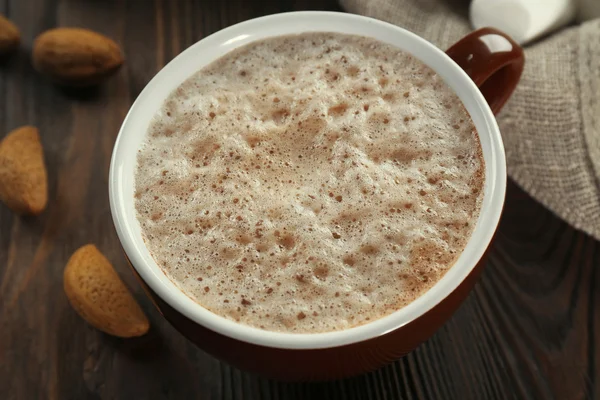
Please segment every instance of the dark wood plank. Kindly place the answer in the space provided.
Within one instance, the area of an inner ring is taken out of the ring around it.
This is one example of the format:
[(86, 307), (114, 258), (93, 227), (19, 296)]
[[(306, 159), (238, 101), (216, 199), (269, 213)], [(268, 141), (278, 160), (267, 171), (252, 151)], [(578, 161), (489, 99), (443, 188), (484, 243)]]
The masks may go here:
[[(21, 125), (34, 124), (40, 128), (49, 170), (50, 206), (39, 218), (18, 218), (0, 206), (0, 398), (8, 399), (296, 399), (600, 399), (600, 244), (564, 224), (511, 183), (501, 227), (482, 280), (460, 310), (434, 337), (410, 355), (381, 370), (355, 378), (328, 383), (288, 384), (262, 379), (226, 366), (192, 346), (161, 318), (142, 293), (124, 263), (111, 222), (106, 185), (112, 144), (129, 106), (150, 79), (165, 63), (197, 40), (228, 25), (262, 15), (299, 9), (336, 9), (335, 0), (227, 1), (171, 0), (0, 0), (0, 9), (23, 30), (23, 51), (0, 64), (0, 129), (3, 133)], [(136, 294), (152, 322), (152, 331), (145, 337), (132, 340), (116, 340), (89, 327), (70, 309), (62, 290), (62, 269), (71, 252), (86, 242), (94, 242), (101, 248)], [(97, 90), (74, 92), (62, 91), (33, 72), (29, 57), (33, 37), (47, 28), (70, 25), (83, 26), (105, 33), (123, 46), (128, 61), (119, 74)]]

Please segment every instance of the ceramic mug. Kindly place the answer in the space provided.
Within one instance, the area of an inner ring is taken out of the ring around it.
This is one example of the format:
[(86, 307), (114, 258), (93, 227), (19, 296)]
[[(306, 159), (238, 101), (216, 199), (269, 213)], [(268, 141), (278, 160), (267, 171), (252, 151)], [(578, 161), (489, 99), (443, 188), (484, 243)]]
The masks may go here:
[[(504, 148), (494, 114), (499, 111), (514, 90), (523, 69), (524, 59), (522, 49), (503, 33), (487, 28), (474, 32), (460, 41), (445, 53), (415, 34), (385, 22), (357, 15), (329, 12), (293, 12), (254, 19), (229, 27), (203, 39), (180, 54), (158, 73), (139, 95), (124, 121), (114, 147), (109, 180), (111, 212), (120, 241), (134, 272), (161, 313), (179, 331), (203, 350), (234, 366), (270, 377), (288, 380), (306, 380), (339, 378), (372, 370), (402, 356), (430, 337), (453, 313), (471, 290), (481, 270), (485, 254), (497, 228), (504, 202), (506, 183), (506, 170)], [(233, 49), (259, 39), (308, 31), (334, 32), (367, 36), (392, 45), (410, 53), (436, 71), (457, 94), (470, 114), (479, 134), (485, 162), (485, 184), (481, 212), (470, 240), (454, 265), (433, 287), (407, 306), (382, 318), (360, 326), (333, 332), (308, 334), (273, 332), (250, 327), (219, 316), (204, 308), (183, 293), (162, 272), (144, 244), (134, 205), (134, 176), (138, 149), (143, 141), (152, 118), (172, 91), (198, 70)]]

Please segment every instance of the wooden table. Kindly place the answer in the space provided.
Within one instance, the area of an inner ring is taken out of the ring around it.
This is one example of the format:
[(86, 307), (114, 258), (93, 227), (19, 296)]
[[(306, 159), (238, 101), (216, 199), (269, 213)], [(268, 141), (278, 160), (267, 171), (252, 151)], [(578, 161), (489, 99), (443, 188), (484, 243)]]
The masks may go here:
[[(21, 125), (30, 124), (40, 127), (49, 173), (50, 202), (47, 210), (38, 218), (19, 218), (0, 205), (0, 399), (415, 399), (600, 399), (600, 245), (562, 222), (510, 182), (505, 212), (489, 262), (477, 287), (459, 311), (435, 336), (410, 355), (379, 371), (343, 381), (308, 384), (287, 384), (257, 378), (223, 364), (194, 347), (163, 320), (143, 294), (123, 259), (109, 213), (107, 178), (112, 146), (123, 118), (142, 88), (164, 64), (197, 40), (228, 25), (257, 16), (298, 9), (337, 9), (335, 2), (322, 0), (264, 2), (247, 0), (210, 1), (194, 0), (0, 0), (0, 9), (22, 29), (22, 51), (0, 64), (0, 135)], [(150, 335), (136, 340), (119, 340), (103, 334), (85, 324), (69, 306), (62, 289), (62, 270), (71, 252), (88, 241), (98, 245), (136, 293), (153, 325)], [(64, 91), (34, 73), (30, 61), (30, 49), (35, 35), (54, 26), (82, 26), (102, 32), (122, 44), (128, 61), (118, 75), (96, 90)]]

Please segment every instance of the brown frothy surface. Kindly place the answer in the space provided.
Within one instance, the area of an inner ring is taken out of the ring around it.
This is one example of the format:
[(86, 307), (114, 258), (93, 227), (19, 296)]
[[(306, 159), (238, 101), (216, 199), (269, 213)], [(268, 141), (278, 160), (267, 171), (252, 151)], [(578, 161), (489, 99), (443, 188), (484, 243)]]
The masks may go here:
[(250, 44), (228, 54), (192, 76), (171, 95), (153, 121), (145, 144), (139, 151), (136, 178), (136, 206), (146, 244), (163, 271), (182, 291), (207, 309), (235, 321), (273, 331), (313, 333), (345, 329), (378, 319), (407, 305), (436, 283), (453, 264), (470, 236), (479, 213), (484, 181), (484, 166), (479, 141), (472, 120), (453, 91), (430, 68), (396, 48), (368, 38), (338, 34), (312, 33), (268, 39)]

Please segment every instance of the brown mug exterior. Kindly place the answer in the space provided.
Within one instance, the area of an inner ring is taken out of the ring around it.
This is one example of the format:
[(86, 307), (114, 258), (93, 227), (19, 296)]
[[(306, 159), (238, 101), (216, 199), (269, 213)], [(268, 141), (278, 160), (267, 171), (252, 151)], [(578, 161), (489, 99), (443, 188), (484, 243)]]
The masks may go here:
[(479, 88), (494, 114), (499, 113), (514, 91), (520, 79), (524, 68), (525, 58), (523, 50), (510, 36), (494, 28), (486, 27), (477, 30), (469, 34), (445, 51), (470, 77)]
[(210, 330), (192, 321), (170, 306), (149, 288), (133, 268), (134, 273), (162, 315), (183, 335), (205, 352), (238, 368), (266, 377), (286, 381), (321, 381), (349, 377), (376, 369), (398, 359), (411, 351), (434, 334), (453, 314), (470, 292), (479, 277), (486, 259), (485, 254), (472, 271), (451, 294), (426, 313), (409, 323), (386, 334), (364, 341), (342, 346), (322, 349), (285, 349), (261, 346), (230, 338)]
[[(409, 323), (383, 335), (348, 345), (319, 349), (284, 349), (257, 345), (231, 338), (208, 329), (192, 321), (170, 306), (148, 287), (132, 266), (132, 270), (162, 315), (182, 334), (204, 351), (234, 366), (266, 377), (289, 381), (326, 380), (347, 377), (376, 369), (407, 354), (430, 337), (449, 319), (471, 291), (481, 272), (487, 256), (487, 250), (471, 272), (452, 293), (427, 312)], [(517, 84), (523, 69), (524, 59), (522, 49), (506, 35), (492, 28), (484, 28), (470, 34), (449, 49), (448, 53), (472, 78), (481, 89), (493, 112), (497, 113), (507, 100)]]

